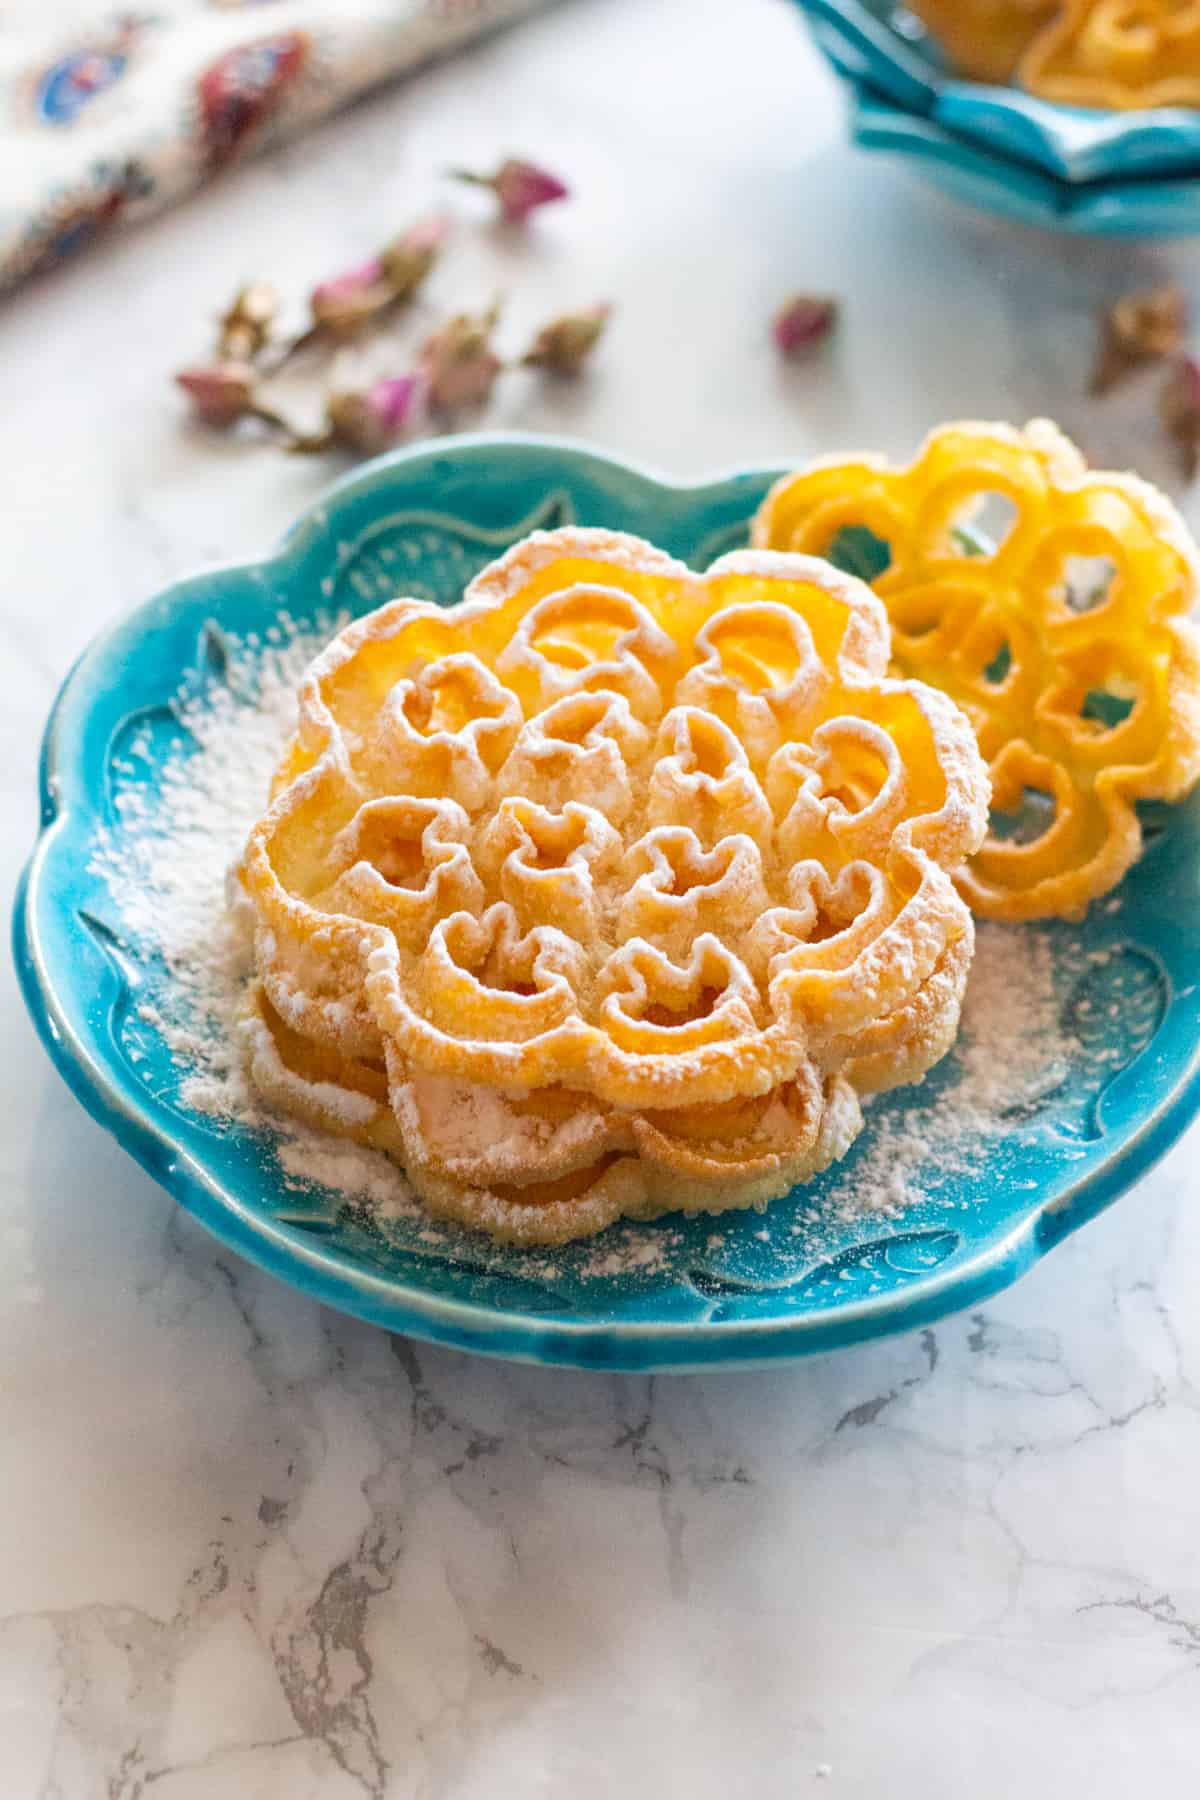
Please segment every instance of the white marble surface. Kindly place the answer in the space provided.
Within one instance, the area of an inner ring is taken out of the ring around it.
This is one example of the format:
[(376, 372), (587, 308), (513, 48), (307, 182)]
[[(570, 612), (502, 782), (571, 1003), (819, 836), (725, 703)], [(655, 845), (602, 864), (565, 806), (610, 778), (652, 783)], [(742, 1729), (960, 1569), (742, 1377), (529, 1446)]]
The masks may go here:
[[(1135, 1193), (984, 1311), (909, 1338), (771, 1373), (646, 1380), (500, 1367), (395, 1339), (321, 1310), (218, 1250), (86, 1119), (46, 1064), (5, 969), (0, 975), (0, 1794), (11, 1800), (406, 1800), (836, 1794), (859, 1800), (1194, 1794), (1200, 1755), (1200, 1231), (1194, 1136)], [(353, 259), (421, 203), (436, 168), (515, 147), (563, 166), (579, 191), (520, 248), (469, 232), (439, 282), (443, 300), (484, 299), (500, 274), (514, 340), (546, 310), (610, 294), (620, 314), (590, 385), (554, 394), (515, 377), (495, 410), (498, 423), (565, 430), (680, 472), (865, 444), (902, 452), (942, 417), (1054, 412), (1097, 453), (1165, 468), (1139, 434), (1145, 391), (1102, 407), (1082, 399), (1096, 301), (1141, 275), (1171, 271), (1200, 288), (1200, 254), (1059, 243), (948, 209), (895, 169), (844, 149), (838, 96), (780, 0), (577, 0), (514, 34), (392, 93), (8, 306), (0, 320), (3, 593), (0, 856), (13, 880), (34, 831), (35, 741), (57, 682), (90, 634), (131, 603), (201, 561), (264, 549), (323, 480), (320, 470), (183, 431), (167, 380), (235, 279), (264, 269), (289, 282)], [(782, 372), (763, 339), (766, 311), (789, 286), (835, 289), (847, 300), (843, 334), (826, 364)]]

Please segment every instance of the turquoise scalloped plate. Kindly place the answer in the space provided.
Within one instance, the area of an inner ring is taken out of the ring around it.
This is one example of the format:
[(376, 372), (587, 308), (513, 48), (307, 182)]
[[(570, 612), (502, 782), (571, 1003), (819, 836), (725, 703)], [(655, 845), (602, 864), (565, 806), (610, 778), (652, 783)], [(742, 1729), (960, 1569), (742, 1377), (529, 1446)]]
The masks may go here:
[[(122, 748), (135, 728), (153, 761), (173, 739), (171, 699), (190, 683), (221, 680), (220, 636), (266, 631), (282, 613), (310, 623), (333, 608), (367, 611), (399, 584), (449, 602), (475, 570), (528, 530), (575, 521), (633, 530), (700, 567), (744, 540), (748, 519), (776, 472), (752, 472), (683, 487), (569, 444), (531, 438), (478, 437), (398, 454), (353, 473), (307, 514), (268, 560), (212, 570), (177, 584), (105, 632), (68, 676), (46, 729), (42, 773), (42, 832), (18, 894), (14, 925), (15, 957), (30, 1011), (54, 1062), (79, 1099), (153, 1177), (227, 1245), (321, 1301), (398, 1331), (484, 1353), (556, 1364), (650, 1370), (767, 1362), (920, 1326), (1002, 1288), (1127, 1188), (1170, 1146), (1200, 1104), (1200, 802), (1155, 819), (1152, 844), (1112, 907), (1097, 908), (1084, 925), (1047, 928), (1067, 970), (1061, 1003), (1094, 1041), (1052, 1094), (1014, 1117), (967, 1177), (934, 1171), (925, 1200), (901, 1218), (842, 1218), (822, 1207), (830, 1182), (853, 1179), (858, 1146), (836, 1172), (760, 1214), (616, 1228), (597, 1242), (535, 1257), (401, 1219), (386, 1230), (331, 1192), (285, 1185), (269, 1138), (190, 1114), (180, 1097), (181, 1072), (137, 1014), (137, 993), (155, 979), (148, 951), (126, 938), (103, 881), (88, 868), (100, 829), (115, 826)], [(899, 1119), (957, 1079), (953, 1054), (921, 1088), (887, 1098), (881, 1108)]]
[(905, 157), (919, 174), (956, 200), (1023, 223), (1070, 234), (1130, 238), (1190, 237), (1200, 231), (1200, 178), (1097, 181), (1076, 185), (1058, 181), (1038, 170), (967, 143), (929, 119), (884, 99), (871, 87), (850, 82), (852, 138), (863, 148), (894, 153)]
[(985, 84), (957, 78), (946, 67), (935, 42), (900, 0), (794, 0), (806, 17), (816, 43), (837, 70), (857, 84), (865, 84), (905, 113), (919, 116), (957, 140), (964, 140), (1001, 160), (1039, 170), (1063, 184), (1111, 183), (1200, 172), (1200, 112), (1180, 107), (1124, 112), (1084, 108), (1046, 101), (1013, 86)]

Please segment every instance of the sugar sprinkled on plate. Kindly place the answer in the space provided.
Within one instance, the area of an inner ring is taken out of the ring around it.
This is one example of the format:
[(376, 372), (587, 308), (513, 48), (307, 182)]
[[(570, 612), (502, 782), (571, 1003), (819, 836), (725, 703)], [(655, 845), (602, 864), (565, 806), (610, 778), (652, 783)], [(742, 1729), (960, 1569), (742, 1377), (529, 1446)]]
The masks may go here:
[(345, 618), (327, 617), (305, 632), (283, 617), (263, 637), (223, 638), (224, 671), (204, 681), (184, 684), (172, 707), (179, 732), (165, 760), (154, 760), (148, 736), (135, 737), (119, 771), (123, 778), (114, 795), (117, 826), (102, 831), (91, 865), (108, 887), (125, 939), (162, 963), (162, 978), (146, 982), (153, 996), (138, 1004), (139, 1017), (159, 1034), (183, 1076), (178, 1098), (184, 1107), (217, 1120), (272, 1132), (285, 1187), (327, 1187), (386, 1216), (417, 1212), (416, 1203), (399, 1171), (381, 1155), (268, 1114), (249, 1083), (233, 1026), (250, 966), (246, 910), (230, 904), (230, 868), (262, 808), (274, 769), (295, 722), (297, 688), (308, 663)]
[[(304, 631), (282, 616), (263, 636), (221, 640), (223, 666), (204, 680), (184, 683), (173, 707), (178, 734), (165, 755), (137, 735), (116, 768), (116, 826), (102, 835), (91, 865), (107, 885), (124, 940), (159, 969), (146, 980), (139, 1017), (158, 1033), (180, 1073), (179, 1104), (211, 1121), (261, 1133), (273, 1148), (282, 1193), (322, 1194), (366, 1212), (376, 1222), (417, 1221), (407, 1247), (432, 1255), (461, 1254), (474, 1264), (513, 1268), (490, 1247), (426, 1218), (397, 1167), (383, 1155), (271, 1113), (251, 1088), (233, 1027), (250, 967), (246, 911), (230, 905), (227, 874), (264, 802), (271, 776), (294, 722), (297, 685), (311, 658), (344, 621), (330, 616)], [(750, 1238), (765, 1259), (799, 1235), (816, 1255), (822, 1218), (831, 1226), (859, 1217), (893, 1216), (925, 1200), (931, 1170), (970, 1174), (1019, 1113), (1056, 1091), (1079, 1047), (1063, 1026), (1050, 943), (1039, 931), (987, 925), (981, 928), (957, 1049), (955, 1080), (935, 1075), (894, 1114), (873, 1107), (867, 1130), (845, 1166), (821, 1187), (819, 1201), (796, 1216), (774, 1208)], [(519, 1268), (532, 1280), (552, 1281), (568, 1263), (576, 1279), (650, 1278), (667, 1272), (685, 1247), (684, 1234), (670, 1223), (617, 1227), (597, 1243), (551, 1259), (524, 1251)], [(719, 1254), (727, 1237), (709, 1235), (704, 1254)]]
[(860, 1213), (896, 1213), (926, 1198), (922, 1175), (933, 1157), (941, 1174), (971, 1174), (991, 1141), (1011, 1128), (1013, 1118), (1061, 1088), (1080, 1047), (1064, 1025), (1051, 945), (1040, 931), (996, 924), (980, 925), (955, 1055), (960, 1074), (952, 1087), (934, 1087), (930, 1100), (918, 1087), (901, 1116), (869, 1117), (861, 1148), (847, 1171), (835, 1178), (825, 1202), (842, 1219)]

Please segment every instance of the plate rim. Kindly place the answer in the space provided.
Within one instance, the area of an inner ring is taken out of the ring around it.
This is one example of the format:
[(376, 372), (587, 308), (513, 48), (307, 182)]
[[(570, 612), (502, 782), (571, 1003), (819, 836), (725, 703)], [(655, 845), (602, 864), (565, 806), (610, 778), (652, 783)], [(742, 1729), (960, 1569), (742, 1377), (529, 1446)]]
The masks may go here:
[(1105, 179), (1072, 187), (1040, 169), (1009, 162), (992, 148), (959, 138), (937, 120), (905, 110), (866, 83), (846, 77), (852, 137), (860, 149), (901, 155), (937, 183), (954, 176), (975, 207), (1041, 229), (1097, 236), (1185, 238), (1200, 232), (1200, 207), (1196, 181), (1183, 174)]
[(1177, 1141), (1200, 1108), (1200, 1041), (1183, 1070), (1123, 1144), (1090, 1171), (1049, 1199), (1034, 1199), (1008, 1232), (948, 1269), (935, 1269), (886, 1294), (859, 1298), (835, 1309), (770, 1318), (646, 1322), (624, 1318), (554, 1319), (431, 1292), (403, 1278), (378, 1274), (249, 1205), (175, 1138), (167, 1125), (130, 1100), (110, 1072), (78, 1037), (63, 1006), (37, 931), (38, 897), (59, 838), (65, 836), (83, 771), (63, 764), (59, 750), (66, 723), (86, 701), (87, 673), (117, 637), (148, 623), (149, 614), (186, 607), (199, 579), (280, 575), (300, 561), (336, 504), (448, 456), (473, 462), (500, 452), (548, 457), (681, 499), (760, 486), (783, 470), (745, 466), (695, 480), (674, 480), (647, 466), (563, 436), (517, 432), (477, 432), (402, 448), (351, 470), (319, 493), (265, 558), (217, 563), (180, 578), (109, 622), (88, 644), (63, 679), (46, 721), (39, 760), (39, 830), (16, 890), (12, 919), (13, 955), (23, 999), (53, 1064), (84, 1108), (146, 1172), (223, 1244), (324, 1304), (400, 1333), (510, 1360), (577, 1367), (673, 1372), (723, 1365), (758, 1366), (918, 1328), (980, 1301), (1012, 1284), (1059, 1244), (1127, 1192)]
[(1044, 98), (1009, 83), (976, 80), (930, 62), (864, 0), (793, 0), (808, 25), (819, 50), (843, 77), (853, 78), (856, 67), (895, 105), (921, 116), (1015, 166), (1033, 169), (1069, 187), (1134, 180), (1185, 180), (1200, 168), (1200, 120), (1192, 109), (1177, 106), (1118, 110), (1083, 106)]

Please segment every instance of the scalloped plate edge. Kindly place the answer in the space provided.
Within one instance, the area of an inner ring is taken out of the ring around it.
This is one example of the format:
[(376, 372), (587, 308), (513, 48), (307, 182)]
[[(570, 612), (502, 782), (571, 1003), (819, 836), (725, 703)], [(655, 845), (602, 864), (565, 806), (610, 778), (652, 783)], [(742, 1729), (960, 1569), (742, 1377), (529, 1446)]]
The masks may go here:
[(470, 461), (499, 449), (574, 466), (602, 483), (630, 479), (670, 501), (695, 503), (705, 492), (726, 503), (761, 493), (779, 471), (741, 470), (713, 479), (681, 483), (565, 439), (523, 434), (477, 434), (454, 441), (453, 448), (400, 450), (342, 478), (295, 522), (274, 557), (223, 565), (177, 582), (99, 634), (68, 673), (52, 708), (43, 740), (40, 771), (42, 829), (16, 891), (12, 927), (14, 961), (26, 1006), (52, 1061), (80, 1103), (159, 1184), (228, 1247), (319, 1301), (380, 1326), (434, 1342), (517, 1361), (614, 1370), (680, 1372), (725, 1364), (759, 1366), (923, 1326), (976, 1303), (1010, 1285), (1060, 1242), (1129, 1189), (1178, 1140), (1200, 1106), (1200, 1045), (1183, 1074), (1110, 1160), (1052, 1198), (1033, 1205), (1009, 1233), (947, 1270), (917, 1278), (895, 1293), (848, 1303), (834, 1315), (802, 1314), (783, 1321), (541, 1323), (527, 1315), (445, 1298), (346, 1264), (301, 1233), (250, 1208), (181, 1147), (140, 1102), (135, 1104), (80, 1040), (58, 1000), (37, 932), (40, 891), (57, 844), (70, 832), (72, 793), (83, 796), (82, 770), (62, 767), (57, 748), (89, 669), (156, 610), (179, 610), (213, 574), (264, 579), (296, 566), (326, 531), (332, 506), (390, 483), (395, 472), (427, 466), (447, 454)]
[(1032, 166), (1011, 163), (976, 143), (957, 138), (933, 120), (898, 108), (867, 86), (847, 76), (853, 141), (861, 148), (904, 156), (926, 179), (959, 202), (1042, 229), (1085, 235), (1148, 238), (1188, 237), (1200, 232), (1200, 184), (1180, 179), (1110, 181), (1074, 187)]
[(804, 16), (823, 55), (844, 75), (866, 78), (900, 108), (924, 116), (998, 157), (1012, 156), (1068, 185), (1166, 177), (1181, 179), (1200, 165), (1200, 117), (1180, 107), (1118, 113), (1051, 102), (1009, 85), (969, 81), (934, 66), (859, 0), (792, 0)]

